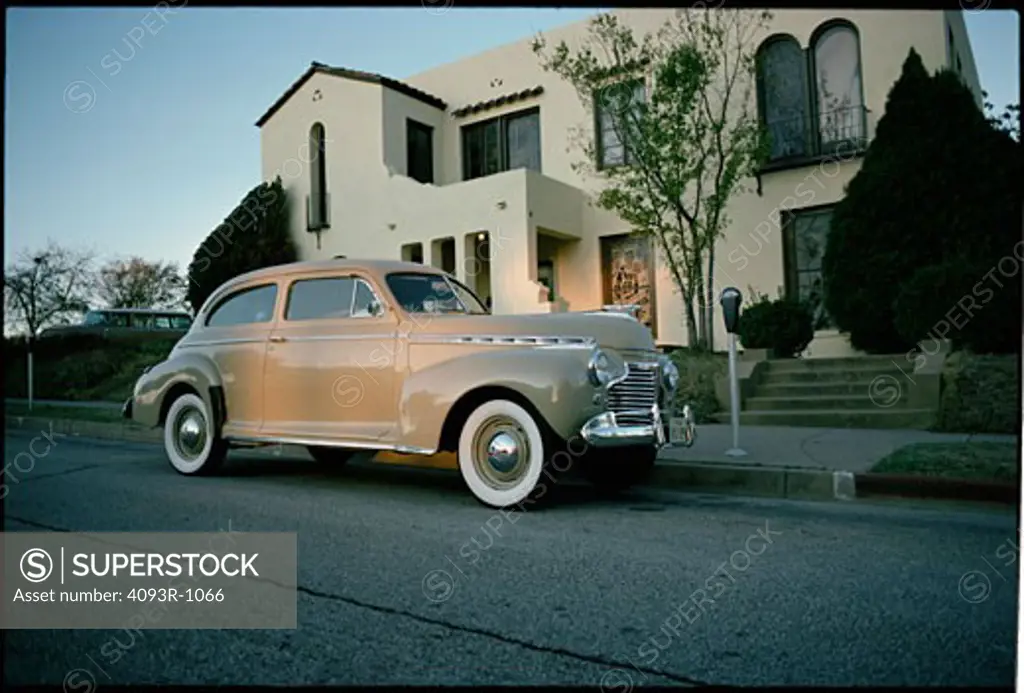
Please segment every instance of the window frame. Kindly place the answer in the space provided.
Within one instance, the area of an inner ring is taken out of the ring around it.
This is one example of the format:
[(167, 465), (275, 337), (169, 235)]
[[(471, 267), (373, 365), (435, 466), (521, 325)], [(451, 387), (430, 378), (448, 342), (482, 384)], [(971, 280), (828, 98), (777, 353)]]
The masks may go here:
[[(308, 134), (308, 145), (311, 157), (315, 157), (310, 161), (310, 189), (307, 205), (307, 231), (318, 231), (330, 228), (329, 215), (329, 198), (327, 178), (326, 147), (327, 140), (325, 127), (322, 122), (316, 121), (310, 127)], [(318, 218), (313, 217), (314, 207)]]
[[(815, 270), (800, 270), (798, 266), (799, 251), (795, 225), (799, 217), (819, 216), (827, 213), (829, 217), (829, 236), (831, 232), (831, 223), (837, 203), (828, 203), (801, 208), (784, 210), (782, 217), (783, 247), (783, 266), (784, 272), (783, 285), (786, 299), (800, 301), (800, 275), (815, 272)], [(835, 329), (834, 321), (826, 312), (825, 317), (827, 324), (823, 326), (813, 325), (815, 332)], [(825, 301), (823, 272), (820, 267), (817, 271), (822, 277), (822, 305)], [(819, 262), (824, 263), (824, 247)]]
[[(296, 278), (289, 282), (282, 311), (282, 322), (290, 324), (331, 321), (343, 321), (355, 319), (380, 318), (383, 314), (384, 304), (375, 288), (368, 279), (358, 274), (344, 274), (340, 275), (309, 276)], [(340, 317), (310, 317), (298, 319), (292, 319), (288, 317), (288, 312), (292, 303), (293, 290), (296, 285), (303, 282), (318, 281), (344, 280), (349, 279), (355, 282), (348, 308), (350, 314)], [(369, 290), (373, 298), (381, 308), (381, 313), (377, 315), (370, 314), (358, 315), (353, 314), (359, 283), (364, 284)]]
[(858, 109), (856, 116), (859, 120), (860, 137), (863, 142), (867, 140), (866, 105), (864, 95), (864, 76), (860, 33), (856, 26), (848, 20), (838, 18), (828, 20), (819, 25), (812, 34), (807, 51), (807, 57), (809, 61), (809, 69), (807, 73), (808, 84), (811, 95), (811, 112), (813, 127), (812, 135), (816, 156), (821, 157), (829, 156), (844, 143), (850, 141), (850, 138), (824, 142), (821, 123), (824, 113), (820, 109), (818, 85), (818, 71), (817, 48), (822, 39), (835, 29), (844, 29), (853, 35), (856, 52), (856, 64), (859, 92), (859, 105), (846, 107), (850, 109)]
[[(231, 291), (218, 298), (205, 313), (202, 327), (212, 329), (227, 329), (253, 325), (264, 325), (275, 322), (277, 307), (280, 294), (278, 281), (269, 281), (251, 284)], [(271, 287), (274, 289), (274, 297), (268, 319), (263, 321), (254, 321), (229, 325), (210, 325), (211, 321), (222, 307), (235, 298), (247, 293)]]
[[(540, 106), (538, 105), (460, 126), (460, 142), (462, 157), (462, 180), (466, 181), (498, 174), (513, 170), (509, 168), (509, 155), (508, 122), (536, 115), (537, 149), (538, 168), (536, 172), (540, 174), (543, 170), (543, 153), (542, 124), (540, 116)], [(498, 167), (496, 171), (469, 177), (469, 149), (466, 136), (496, 124), (498, 128)]]
[(645, 76), (633, 76), (631, 77), (620, 77), (608, 83), (596, 90), (592, 96), (595, 140), (595, 147), (596, 167), (598, 171), (608, 170), (625, 166), (632, 166), (635, 161), (626, 142), (620, 138), (620, 145), (623, 151), (622, 162), (610, 163), (605, 161), (605, 150), (602, 138), (603, 130), (601, 124), (602, 110), (599, 105), (603, 103), (602, 94), (615, 87), (631, 83), (642, 88), (643, 94), (643, 100), (645, 104), (649, 96), (649, 87)]
[[(406, 118), (406, 176), (424, 184), (434, 184), (434, 150), (433, 146), (434, 132), (434, 127), (411, 118)], [(425, 180), (414, 174), (414, 155), (411, 135), (413, 131), (426, 137), (426, 171)]]
[[(762, 172), (801, 166), (819, 161), (833, 154), (835, 150), (851, 140), (857, 141), (856, 154), (863, 154), (868, 145), (867, 118), (868, 109), (865, 98), (861, 32), (854, 23), (844, 18), (831, 18), (819, 24), (812, 33), (806, 47), (800, 47), (804, 62), (804, 83), (806, 131), (804, 137), (809, 151), (804, 155), (794, 155), (769, 158), (761, 167)], [(819, 105), (817, 48), (823, 37), (835, 28), (842, 28), (851, 32), (855, 40), (857, 70), (859, 77), (859, 105), (849, 107), (859, 109), (859, 137), (849, 138), (831, 142), (823, 142), (821, 121), (823, 114)], [(792, 40), (801, 45), (790, 33), (776, 33), (763, 40), (756, 51), (758, 58), (755, 75), (759, 122), (762, 128), (767, 129), (765, 105), (764, 76), (760, 59), (763, 51), (775, 42)]]

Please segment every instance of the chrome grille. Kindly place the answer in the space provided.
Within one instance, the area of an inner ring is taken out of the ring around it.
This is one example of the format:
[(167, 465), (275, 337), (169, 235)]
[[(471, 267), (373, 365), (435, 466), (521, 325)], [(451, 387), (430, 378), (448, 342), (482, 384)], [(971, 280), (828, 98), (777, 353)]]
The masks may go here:
[(626, 378), (609, 389), (608, 396), (608, 409), (616, 414), (616, 421), (621, 425), (645, 425), (653, 422), (653, 408), (657, 400), (658, 390), (658, 368), (656, 363), (634, 363), (628, 363), (629, 372)]

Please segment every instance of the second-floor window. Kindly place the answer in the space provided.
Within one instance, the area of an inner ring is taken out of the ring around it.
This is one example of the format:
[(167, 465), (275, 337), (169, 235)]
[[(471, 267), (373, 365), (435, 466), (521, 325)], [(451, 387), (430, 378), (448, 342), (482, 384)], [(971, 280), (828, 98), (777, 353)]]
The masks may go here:
[(541, 172), (541, 153), (539, 109), (535, 108), (462, 127), (463, 179), (467, 180), (519, 168), (525, 168)]
[(634, 155), (629, 144), (628, 134), (631, 130), (637, 110), (646, 98), (645, 84), (640, 80), (628, 80), (609, 85), (596, 93), (594, 99), (596, 135), (596, 153), (599, 168), (627, 165), (634, 163)]
[(819, 27), (812, 38), (810, 46), (805, 52), (793, 37), (786, 35), (773, 36), (766, 40), (758, 50), (758, 95), (761, 118), (770, 138), (769, 160), (806, 157), (823, 154), (840, 144), (864, 145), (866, 138), (866, 112), (864, 108), (859, 41), (856, 29), (846, 21), (831, 21)]
[(411, 119), (407, 119), (407, 175), (421, 183), (434, 183), (433, 168), (433, 128)]
[(327, 166), (326, 161), (326, 136), (324, 126), (318, 122), (312, 126), (309, 134), (310, 168), (310, 193), (307, 204), (307, 230), (320, 230), (328, 227), (329, 200), (326, 177)]

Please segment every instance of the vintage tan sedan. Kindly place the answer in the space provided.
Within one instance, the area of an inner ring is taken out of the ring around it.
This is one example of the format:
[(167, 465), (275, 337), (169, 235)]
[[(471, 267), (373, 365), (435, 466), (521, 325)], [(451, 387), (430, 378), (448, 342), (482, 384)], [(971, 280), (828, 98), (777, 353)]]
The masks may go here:
[(689, 406), (677, 417), (668, 417), (680, 374), (670, 360), (656, 350), (649, 330), (631, 316), (609, 312), (493, 316), (462, 283), (439, 270), (417, 264), (389, 261), (329, 260), (274, 266), (236, 277), (216, 290), (197, 314), (192, 327), (164, 361), (143, 373), (124, 409), (124, 416), (147, 426), (163, 426), (165, 452), (174, 469), (189, 476), (217, 471), (230, 447), (288, 444), (305, 446), (316, 461), (340, 464), (358, 449), (428, 456), (448, 450), (475, 498), (492, 507), (508, 507), (529, 499), (568, 468), (577, 467), (595, 483), (623, 488), (639, 481), (652, 468), (659, 448), (669, 444), (691, 445), (696, 431)]

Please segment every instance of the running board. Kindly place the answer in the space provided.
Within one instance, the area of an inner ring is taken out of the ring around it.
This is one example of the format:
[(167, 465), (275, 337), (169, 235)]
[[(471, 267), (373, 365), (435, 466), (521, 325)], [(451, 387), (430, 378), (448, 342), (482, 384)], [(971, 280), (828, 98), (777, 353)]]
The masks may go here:
[(225, 436), (226, 442), (252, 446), (275, 445), (285, 445), (308, 446), (396, 452), (402, 454), (431, 455), (436, 454), (437, 450), (417, 447), (360, 441), (344, 441), (294, 437), (229, 436)]

